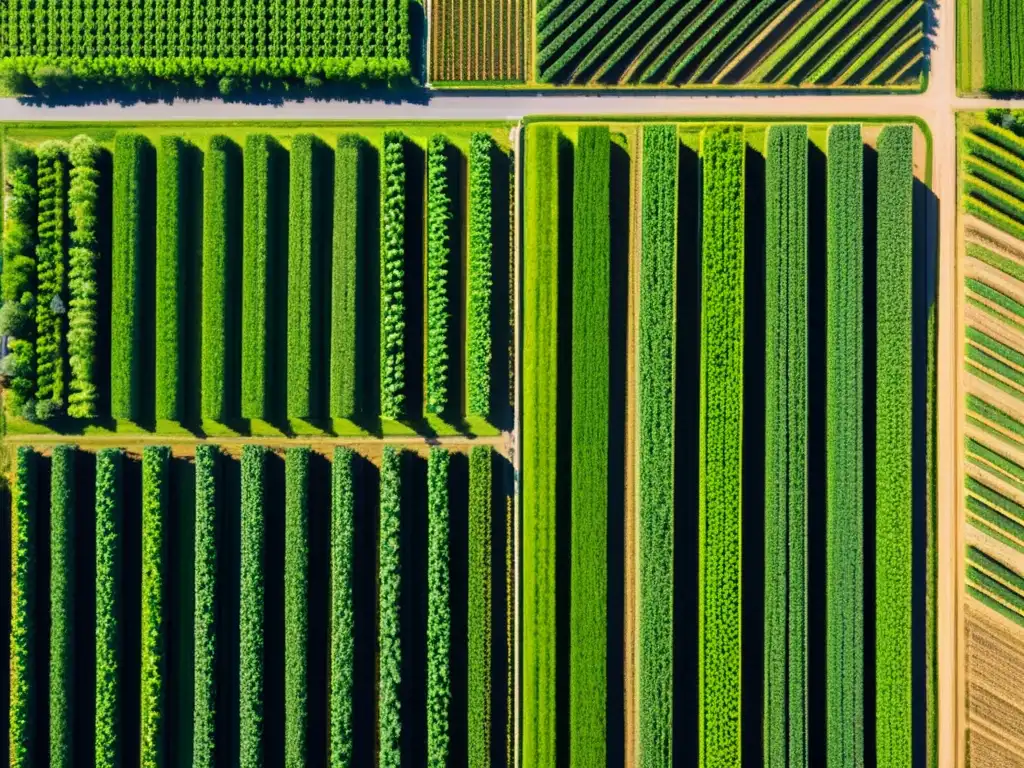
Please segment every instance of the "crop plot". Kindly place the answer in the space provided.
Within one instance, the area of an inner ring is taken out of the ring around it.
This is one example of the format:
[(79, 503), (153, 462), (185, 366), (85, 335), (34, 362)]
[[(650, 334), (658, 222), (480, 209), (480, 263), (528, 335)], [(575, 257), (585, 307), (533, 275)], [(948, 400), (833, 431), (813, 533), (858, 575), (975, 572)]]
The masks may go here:
[(964, 676), (968, 760), (973, 764), (1018, 762), (1024, 754), (1020, 733), (1019, 689), (1012, 687), (1020, 681), (1021, 649), (1024, 645), (1024, 432), (1024, 250), (1024, 140), (1013, 116), (995, 111), (986, 115), (967, 113), (958, 117), (960, 165), (959, 272), (964, 276), (959, 295), (958, 320), (962, 353), (958, 384), (962, 395), (958, 424), (960, 481), (959, 545), (963, 554), (958, 576), (963, 651), (960, 660)]
[(926, 665), (934, 663), (934, 592), (927, 565), (934, 552), (933, 501), (927, 484), (933, 429), (930, 285), (936, 269), (926, 242), (929, 162), (925, 134), (912, 125), (863, 124), (557, 122), (543, 118), (527, 122), (525, 141), (523, 372), (523, 765), (670, 765), (696, 757), (701, 765), (839, 761), (911, 765), (926, 758), (934, 737), (929, 714), (935, 700)]
[(525, 82), (529, 68), (530, 18), (532, 2), (525, 0), (437, 0), (430, 3), (428, 77), (433, 85), (464, 83), (486, 85)]
[(996, 94), (1008, 94), (1024, 90), (1024, 9), (1012, 0), (964, 0), (957, 4), (957, 80), (959, 88), (968, 93), (986, 92)]
[(450, 126), (300, 126), (263, 131), (227, 126), (18, 129), (5, 129), (4, 334), (9, 335), (7, 430), (28, 432), (135, 431), (218, 434), (496, 433), (510, 427), (512, 161), (507, 125)]
[(94, 742), (97, 766), (127, 763), (213, 765), (229, 756), (244, 766), (275, 764), (389, 765), (446, 763), (474, 756), (473, 765), (510, 765), (512, 693), (508, 666), (515, 637), (511, 606), (511, 465), (486, 446), (460, 452), (438, 447), (417, 451), (387, 446), (370, 456), (342, 446), (325, 455), (297, 445), (280, 452), (250, 443), (234, 454), (206, 442), (184, 452), (150, 444), (140, 455), (109, 447), (96, 454), (62, 445), (44, 453), (22, 446), (14, 460), (15, 528), (11, 649), (11, 766), (61, 764)]
[(411, 75), (408, 5), (400, 0), (316, 0), (309, 2), (236, 3), (229, 0), (214, 0), (196, 5), (165, 0), (99, 2), (95, 0), (76, 0), (65, 4), (5, 3), (0, 12), (0, 70), (7, 86), (17, 90), (67, 86), (83, 81), (91, 83), (135, 82), (144, 77), (175, 82), (217, 80), (225, 92), (250, 79), (305, 79), (310, 85), (322, 80), (382, 80)]

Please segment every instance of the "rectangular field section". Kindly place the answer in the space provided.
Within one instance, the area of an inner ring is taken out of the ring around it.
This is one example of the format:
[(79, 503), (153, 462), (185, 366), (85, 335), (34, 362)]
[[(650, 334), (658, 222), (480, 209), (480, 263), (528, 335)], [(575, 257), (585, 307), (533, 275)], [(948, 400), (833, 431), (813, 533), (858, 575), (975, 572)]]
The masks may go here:
[(464, 83), (477, 85), (525, 82), (529, 68), (530, 19), (532, 15), (532, 0), (430, 0), (429, 6), (429, 45), (428, 80), (435, 85)]

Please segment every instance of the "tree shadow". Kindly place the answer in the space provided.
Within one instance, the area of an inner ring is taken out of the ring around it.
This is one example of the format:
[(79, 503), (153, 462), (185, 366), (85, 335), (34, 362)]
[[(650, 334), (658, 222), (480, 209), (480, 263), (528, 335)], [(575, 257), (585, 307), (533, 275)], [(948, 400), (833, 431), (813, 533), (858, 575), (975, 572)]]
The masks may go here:
[(331, 464), (323, 455), (313, 452), (310, 456), (308, 496), (308, 525), (309, 547), (308, 595), (309, 605), (307, 686), (308, 696), (307, 702), (308, 722), (307, 741), (308, 749), (306, 757), (309, 765), (328, 765), (329, 725), (330, 645), (331, 585), (330, 550), (331, 542)]
[(451, 694), (448, 728), (450, 743), (449, 766), (466, 766), (468, 759), (468, 732), (467, 689), (469, 676), (468, 669), (468, 614), (469, 596), (468, 589), (469, 567), (469, 474), (468, 457), (465, 453), (453, 452), (450, 457), (449, 478), (449, 557), (450, 609), (451, 625), (449, 662)]
[(515, 355), (513, 320), (514, 268), (510, 246), (512, 187), (514, 182), (513, 159), (492, 143), (490, 152), (491, 168), (491, 232), (492, 254), (491, 327), (492, 351), (490, 371), (490, 423), (499, 429), (507, 431), (513, 428), (514, 375), (513, 370)]
[(699, 488), (701, 361), (701, 327), (702, 273), (700, 216), (701, 206), (701, 161), (696, 151), (680, 143), (679, 159), (677, 243), (677, 327), (675, 385), (674, 539), (673, 696), (673, 755), (676, 766), (696, 765), (697, 756), (692, 746), (698, 739), (699, 689), (699, 560), (696, 543), (699, 539)]
[(137, 725), (141, 708), (141, 644), (138, 640), (141, 636), (142, 510), (142, 464), (138, 457), (124, 454), (121, 459), (122, 468), (119, 505), (121, 514), (120, 554), (116, 614), (119, 619), (118, 625), (119, 635), (118, 735), (119, 755), (124, 765), (140, 764), (140, 731)]
[(353, 701), (359, 703), (353, 710), (353, 765), (374, 766), (376, 758), (378, 707), (376, 693), (377, 676), (378, 610), (377, 578), (378, 570), (379, 504), (379, 469), (366, 458), (357, 454), (353, 460), (355, 500), (353, 540), (353, 611), (355, 619), (353, 642), (354, 652)]
[(241, 463), (218, 453), (215, 460), (215, 488), (217, 513), (216, 532), (217, 539), (216, 634), (216, 751), (219, 756), (233, 756), (238, 754), (240, 736), (239, 717), (240, 654), (239, 635), (240, 597), (241, 495)]
[(169, 592), (173, 597), (168, 603), (166, 632), (167, 676), (167, 701), (168, 765), (189, 765), (193, 762), (194, 639), (195, 467), (192, 461), (178, 458), (171, 461), (169, 517), (166, 522), (168, 558), (166, 575)]
[(285, 470), (283, 455), (268, 452), (264, 468), (264, 522), (265, 526), (264, 627), (264, 747), (265, 765), (269, 768), (279, 768), (284, 765), (284, 700), (285, 694), (284, 671), (284, 548), (285, 536), (284, 507)]
[(357, 263), (356, 312), (356, 342), (359, 353), (357, 360), (364, 361), (363, 365), (357, 365), (356, 403), (358, 412), (352, 420), (371, 431), (379, 430), (380, 387), (380, 249), (380, 152), (370, 144), (364, 144), (362, 151), (362, 170), (361, 183), (365, 192), (360, 197), (360, 225), (364, 234), (362, 240), (363, 250)]
[(95, 510), (95, 454), (76, 450), (74, 460), (74, 532), (72, 537), (74, 557), (73, 572), (73, 647), (72, 744), (73, 754), (93, 755), (95, 740), (95, 661), (96, 651), (95, 596), (96, 560)]
[(410, 451), (401, 452), (402, 470), (402, 500), (400, 534), (400, 553), (401, 573), (400, 611), (401, 675), (400, 691), (401, 711), (401, 764), (406, 765), (425, 765), (426, 758), (427, 723), (426, 719), (427, 655), (427, 514), (427, 463), (424, 458)]

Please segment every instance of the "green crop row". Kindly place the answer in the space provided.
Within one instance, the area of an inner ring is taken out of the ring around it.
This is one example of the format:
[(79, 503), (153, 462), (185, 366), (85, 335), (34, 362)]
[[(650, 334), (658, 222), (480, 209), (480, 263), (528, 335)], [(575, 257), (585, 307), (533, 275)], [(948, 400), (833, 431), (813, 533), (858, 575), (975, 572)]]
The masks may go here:
[(49, 596), (50, 601), (49, 720), (50, 768), (70, 768), (75, 754), (74, 731), (74, 705), (75, 653), (76, 641), (73, 619), (76, 601), (75, 564), (74, 548), (76, 531), (75, 526), (75, 449), (69, 445), (54, 446), (51, 457), (50, 512), (50, 573)]
[(286, 451), (285, 470), (285, 544), (284, 569), (285, 678), (284, 682), (285, 702), (284, 713), (285, 765), (305, 765), (308, 757), (308, 688), (309, 592), (309, 518), (308, 493), (311, 451), (307, 448), (293, 448)]
[(356, 364), (359, 355), (357, 327), (365, 321), (360, 312), (359, 279), (360, 264), (365, 259), (367, 234), (364, 225), (364, 194), (368, 173), (365, 157), (365, 141), (356, 135), (350, 134), (339, 138), (336, 150), (332, 284), (330, 400), (330, 412), (333, 417), (343, 418), (355, 416), (358, 410)]
[(450, 453), (443, 448), (431, 448), (428, 459), (428, 521), (427, 586), (428, 594), (427, 617), (427, 765), (431, 768), (446, 768), (449, 758), (449, 711), (452, 692), (449, 668), (451, 641), (449, 522), (449, 481)]
[(402, 655), (400, 628), (401, 563), (400, 554), (401, 503), (402, 499), (401, 466), (401, 453), (390, 446), (384, 446), (380, 469), (380, 519), (378, 565), (379, 603), (378, 612), (378, 765), (382, 768), (398, 768), (401, 764), (401, 751), (400, 744), (402, 727), (400, 698)]
[(702, 268), (701, 421), (700, 429), (699, 602), (700, 630), (698, 668), (699, 684), (699, 755), (703, 765), (739, 765), (741, 752), (741, 554), (744, 322), (744, 210), (746, 145), (742, 128), (728, 126), (705, 128), (700, 137), (703, 166)]
[(492, 578), (491, 574), (492, 552), (492, 450), (484, 446), (476, 446), (471, 450), (469, 460), (468, 554), (467, 655), (467, 701), (468, 768), (488, 768), (491, 764), (492, 702), (491, 671), (493, 662), (491, 621), (492, 601)]
[(330, 768), (351, 768), (353, 757), (354, 632), (355, 620), (353, 604), (353, 530), (355, 518), (354, 473), (354, 454), (351, 449), (339, 446), (335, 449), (332, 467), (332, 509), (330, 539), (331, 566), (330, 713)]
[(451, 261), (450, 227), (454, 215), (450, 176), (452, 172), (449, 161), (450, 143), (443, 134), (433, 134), (429, 140), (427, 150), (427, 268), (426, 393), (426, 410), (435, 414), (445, 413), (449, 400), (449, 369), (452, 314), (449, 305)]
[(123, 453), (119, 448), (105, 448), (96, 454), (95, 510), (96, 514), (96, 584), (95, 607), (96, 624), (95, 677), (96, 684), (95, 705), (94, 765), (98, 768), (118, 768), (122, 763), (125, 751), (120, 727), (122, 643), (120, 626), (123, 607), (121, 564), (123, 545), (121, 494)]
[(227, 414), (227, 382), (228, 336), (227, 332), (229, 291), (228, 280), (229, 260), (231, 251), (229, 206), (233, 195), (229, 180), (233, 143), (226, 137), (218, 135), (211, 138), (203, 162), (204, 183), (203, 222), (201, 357), (201, 414), (204, 419), (223, 420)]
[(293, 138), (291, 146), (289, 196), (288, 280), (287, 363), (287, 403), (289, 415), (302, 418), (313, 415), (313, 350), (314, 230), (313, 212), (314, 204), (314, 187), (313, 180), (317, 138), (308, 134), (302, 134)]
[(145, 181), (145, 156), (150, 143), (140, 134), (121, 132), (115, 138), (113, 170), (113, 223), (111, 269), (111, 416), (116, 419), (137, 420), (142, 417), (143, 377), (142, 325), (144, 224), (141, 200)]
[(674, 488), (675, 413), (677, 207), (678, 201), (679, 141), (675, 125), (653, 125), (643, 128), (643, 176), (641, 269), (638, 393), (639, 429), (638, 455), (639, 471), (638, 502), (639, 528), (639, 687), (641, 703), (639, 718), (640, 765), (646, 768), (671, 765), (673, 740), (672, 725), (673, 629), (672, 625), (674, 536), (673, 500)]
[(184, 139), (178, 136), (161, 137), (157, 155), (156, 220), (155, 309), (156, 344), (155, 349), (155, 414), (158, 419), (179, 420), (183, 416), (180, 353), (185, 318), (184, 296), (185, 279), (183, 263), (186, 245), (184, 238), (187, 215), (184, 209), (185, 177), (184, 154), (187, 148)]
[(468, 308), (466, 321), (467, 349), (466, 372), (468, 396), (468, 412), (486, 418), (490, 412), (490, 374), (492, 350), (492, 309), (491, 305), (493, 244), (492, 240), (493, 224), (492, 198), (493, 194), (492, 155), (495, 143), (486, 133), (478, 132), (471, 135), (469, 155), (469, 211)]
[(863, 143), (859, 124), (843, 124), (830, 127), (828, 137), (826, 224), (827, 228), (826, 393), (826, 537), (827, 576), (826, 580), (827, 758), (842, 766), (863, 764), (864, 661), (863, 586), (864, 531), (863, 526), (864, 407), (863, 402), (864, 359), (863, 262), (864, 190)]
[(89, 136), (79, 135), (69, 143), (70, 179), (68, 197), (68, 216), (71, 224), (68, 279), (69, 287), (68, 331), (67, 344), (70, 372), (68, 414), (76, 418), (95, 418), (98, 397), (96, 373), (97, 322), (97, 282), (96, 265), (99, 255), (98, 231), (100, 172), (98, 167), (99, 147)]
[(279, 147), (273, 137), (266, 134), (251, 134), (246, 137), (243, 159), (242, 316), (241, 385), (241, 414), (243, 418), (264, 419), (269, 416), (271, 406), (267, 384), (271, 322), (268, 317), (267, 302), (273, 276), (270, 270), (271, 250), (275, 235), (272, 226), (272, 184), (278, 180), (272, 177), (272, 165), (275, 152)]
[(767, 130), (766, 189), (765, 326), (765, 504), (764, 693), (763, 700), (765, 764), (807, 765), (807, 662), (808, 590), (807, 585), (808, 343), (808, 133), (805, 125), (773, 125)]
[(1024, 90), (1024, 10), (1016, 0), (985, 0), (982, 4), (982, 32), (984, 63), (984, 89), (993, 92), (1007, 92)]
[(522, 640), (522, 768), (544, 768), (557, 764), (555, 729), (550, 727), (556, 716), (556, 663), (555, 640), (556, 612), (555, 553), (558, 351), (559, 147), (563, 137), (555, 126), (542, 125), (528, 129), (526, 139), (525, 238), (523, 275), (522, 426), (522, 470), (523, 560), (522, 615), (528, 618)]
[(144, 768), (157, 768), (165, 762), (165, 670), (166, 666), (164, 629), (166, 556), (166, 541), (165, 526), (168, 519), (170, 451), (168, 447), (146, 446), (143, 451), (142, 466), (142, 532), (141, 627), (142, 647), (141, 651), (140, 732), (140, 765)]
[(35, 622), (36, 583), (39, 572), (36, 512), (38, 490), (37, 455), (32, 449), (23, 446), (18, 448), (15, 470), (15, 491), (11, 517), (11, 592), (9, 722), (10, 765), (14, 768), (26, 768), (46, 761), (41, 753), (36, 712), (40, 693), (36, 686), (38, 658), (37, 637), (38, 629)]
[(36, 257), (37, 276), (36, 295), (36, 418), (43, 421), (63, 412), (67, 397), (67, 382), (65, 378), (65, 355), (66, 331), (64, 327), (67, 296), (67, 233), (65, 229), (67, 194), (67, 147), (63, 142), (46, 141), (37, 148), (38, 226)]
[(569, 618), (569, 765), (580, 767), (606, 763), (607, 649), (607, 575), (609, 423), (610, 243), (610, 133), (606, 126), (586, 126), (579, 128), (574, 157), (572, 288), (571, 533), (571, 572)]
[(35, 309), (37, 210), (37, 161), (34, 153), (20, 144), (8, 141), (4, 149), (4, 193), (2, 250), (3, 266), (0, 282), (4, 306), (0, 314), (0, 333), (10, 336), (9, 355), (4, 360), (7, 375), (10, 406), (17, 412), (34, 418), (35, 412), (34, 396), (36, 383), (35, 364)]
[(216, 611), (218, 600), (217, 498), (216, 483), (218, 452), (215, 446), (206, 444), (196, 446), (195, 463), (194, 603), (194, 691), (192, 764), (198, 768), (213, 768), (217, 759), (216, 709), (217, 697), (216, 672), (219, 661), (217, 635)]
[(404, 291), (405, 269), (404, 262), (405, 240), (405, 195), (404, 136), (398, 132), (388, 132), (384, 138), (382, 163), (381, 235), (380, 254), (380, 356), (380, 413), (385, 418), (397, 419), (405, 413), (405, 300)]
[(878, 138), (878, 199), (886, 203), (878, 205), (877, 322), (876, 493), (876, 641), (877, 752), (880, 765), (909, 765), (913, 755), (912, 720), (913, 699), (912, 628), (913, 391), (912, 387), (913, 359), (913, 135), (911, 126), (890, 126), (883, 129)]
[(264, 608), (265, 588), (264, 561), (266, 541), (264, 474), (268, 449), (253, 445), (246, 445), (242, 447), (241, 464), (241, 502), (240, 519), (241, 537), (240, 558), (239, 675), (239, 768), (261, 768), (264, 764), (263, 740), (264, 726), (264, 663), (265, 643)]

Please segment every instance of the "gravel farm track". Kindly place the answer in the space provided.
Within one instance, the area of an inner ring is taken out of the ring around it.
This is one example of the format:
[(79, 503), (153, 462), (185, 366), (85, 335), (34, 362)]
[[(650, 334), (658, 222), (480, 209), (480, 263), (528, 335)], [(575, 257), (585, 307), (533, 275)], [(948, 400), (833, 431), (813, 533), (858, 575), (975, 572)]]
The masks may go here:
[(966, 98), (956, 95), (955, 0), (932, 0), (928, 86), (922, 94), (889, 94), (735, 90), (690, 92), (679, 90), (631, 94), (627, 90), (526, 93), (521, 91), (419, 92), (409, 100), (392, 97), (355, 100), (284, 100), (271, 103), (224, 102), (218, 99), (52, 105), (0, 98), (0, 121), (98, 121), (265, 120), (518, 120), (529, 115), (644, 117), (648, 116), (757, 118), (764, 119), (838, 117), (868, 118), (895, 117), (923, 119), (932, 134), (932, 188), (939, 210), (929, 211), (929, 236), (937, 235), (938, 263), (937, 442), (938, 568), (939, 768), (961, 768), (964, 761), (964, 676), (961, 627), (963, 609), (957, 584), (963, 566), (958, 522), (962, 482), (958, 461), (962, 431), (958, 427), (963, 388), (959, 378), (963, 317), (956, 300), (961, 273), (958, 256), (956, 111), (999, 107), (1024, 108), (1024, 102)]

